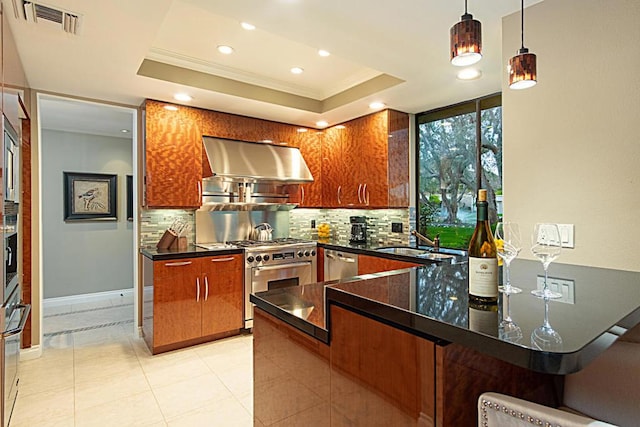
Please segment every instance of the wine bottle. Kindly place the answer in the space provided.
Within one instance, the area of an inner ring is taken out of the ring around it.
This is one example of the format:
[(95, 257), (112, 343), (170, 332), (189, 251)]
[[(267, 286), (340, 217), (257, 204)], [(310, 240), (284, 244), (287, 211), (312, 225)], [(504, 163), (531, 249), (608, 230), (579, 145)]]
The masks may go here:
[(488, 219), (487, 189), (480, 189), (478, 193), (477, 205), (477, 223), (469, 245), (468, 255), (469, 257), (469, 294), (471, 298), (487, 303), (496, 303), (498, 294), (498, 267), (496, 246), (492, 234)]

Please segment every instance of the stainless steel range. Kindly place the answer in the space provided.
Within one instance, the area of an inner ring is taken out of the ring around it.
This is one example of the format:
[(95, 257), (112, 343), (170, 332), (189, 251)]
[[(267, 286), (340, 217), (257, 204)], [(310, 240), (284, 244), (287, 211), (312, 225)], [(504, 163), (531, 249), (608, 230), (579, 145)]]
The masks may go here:
[(251, 328), (253, 324), (253, 306), (249, 300), (249, 294), (268, 290), (317, 282), (316, 257), (316, 242), (312, 241), (289, 238), (281, 238), (268, 241), (261, 241), (247, 240), (226, 242), (245, 249), (245, 328)]

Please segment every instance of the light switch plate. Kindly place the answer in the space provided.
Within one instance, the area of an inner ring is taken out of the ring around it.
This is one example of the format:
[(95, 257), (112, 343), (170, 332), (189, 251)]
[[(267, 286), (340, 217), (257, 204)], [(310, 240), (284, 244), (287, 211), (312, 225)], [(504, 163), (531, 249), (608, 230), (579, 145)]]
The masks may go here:
[(567, 248), (575, 248), (574, 241), (574, 224), (557, 224), (560, 232), (561, 237), (562, 247)]
[[(575, 304), (575, 281), (570, 279), (565, 279), (550, 277), (548, 277), (548, 281), (549, 289), (552, 291), (558, 292), (562, 294), (561, 298), (552, 299), (555, 301), (571, 304)], [(537, 276), (537, 289), (541, 290), (544, 286), (544, 276)]]

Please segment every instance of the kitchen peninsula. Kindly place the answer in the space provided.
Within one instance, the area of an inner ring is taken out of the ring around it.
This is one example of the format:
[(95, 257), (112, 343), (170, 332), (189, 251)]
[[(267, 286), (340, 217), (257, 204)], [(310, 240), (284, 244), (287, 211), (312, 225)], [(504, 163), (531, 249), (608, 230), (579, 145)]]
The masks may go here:
[[(254, 324), (254, 416), (266, 426), (284, 419), (318, 425), (338, 425), (354, 423), (361, 425), (431, 425), (448, 426), (475, 425), (477, 397), (484, 391), (496, 391), (550, 406), (559, 406), (564, 375), (579, 371), (615, 342), (626, 330), (640, 324), (640, 273), (560, 264), (553, 265), (552, 275), (573, 281), (575, 292), (573, 303), (550, 301), (548, 307), (550, 325), (562, 339), (554, 348), (531, 339), (531, 332), (543, 323), (545, 301), (529, 295), (543, 269), (538, 262), (518, 260), (512, 266), (512, 279), (524, 292), (509, 297), (510, 313), (513, 320), (509, 335), (498, 327), (505, 301), (500, 302), (498, 312), (470, 306), (467, 296), (466, 264), (441, 264), (361, 276), (342, 281), (275, 290), (253, 295), (250, 300), (257, 306)], [(470, 323), (468, 318), (477, 319), (479, 314), (483, 321)]]

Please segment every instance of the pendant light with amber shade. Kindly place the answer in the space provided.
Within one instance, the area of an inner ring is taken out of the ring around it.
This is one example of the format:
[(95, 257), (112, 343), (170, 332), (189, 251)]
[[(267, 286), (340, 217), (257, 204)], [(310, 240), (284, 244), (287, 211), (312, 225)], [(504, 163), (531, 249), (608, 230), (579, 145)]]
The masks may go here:
[(456, 66), (466, 66), (474, 64), (482, 59), (482, 48), (481, 23), (473, 18), (471, 14), (467, 13), (467, 0), (465, 0), (465, 13), (461, 17), (461, 21), (452, 26), (450, 30), (450, 59), (452, 64)]
[(537, 82), (536, 59), (536, 54), (530, 53), (528, 49), (524, 47), (524, 0), (521, 0), (521, 47), (518, 51), (517, 55), (509, 59), (507, 70), (509, 78), (509, 87), (512, 89), (525, 89), (534, 86)]

